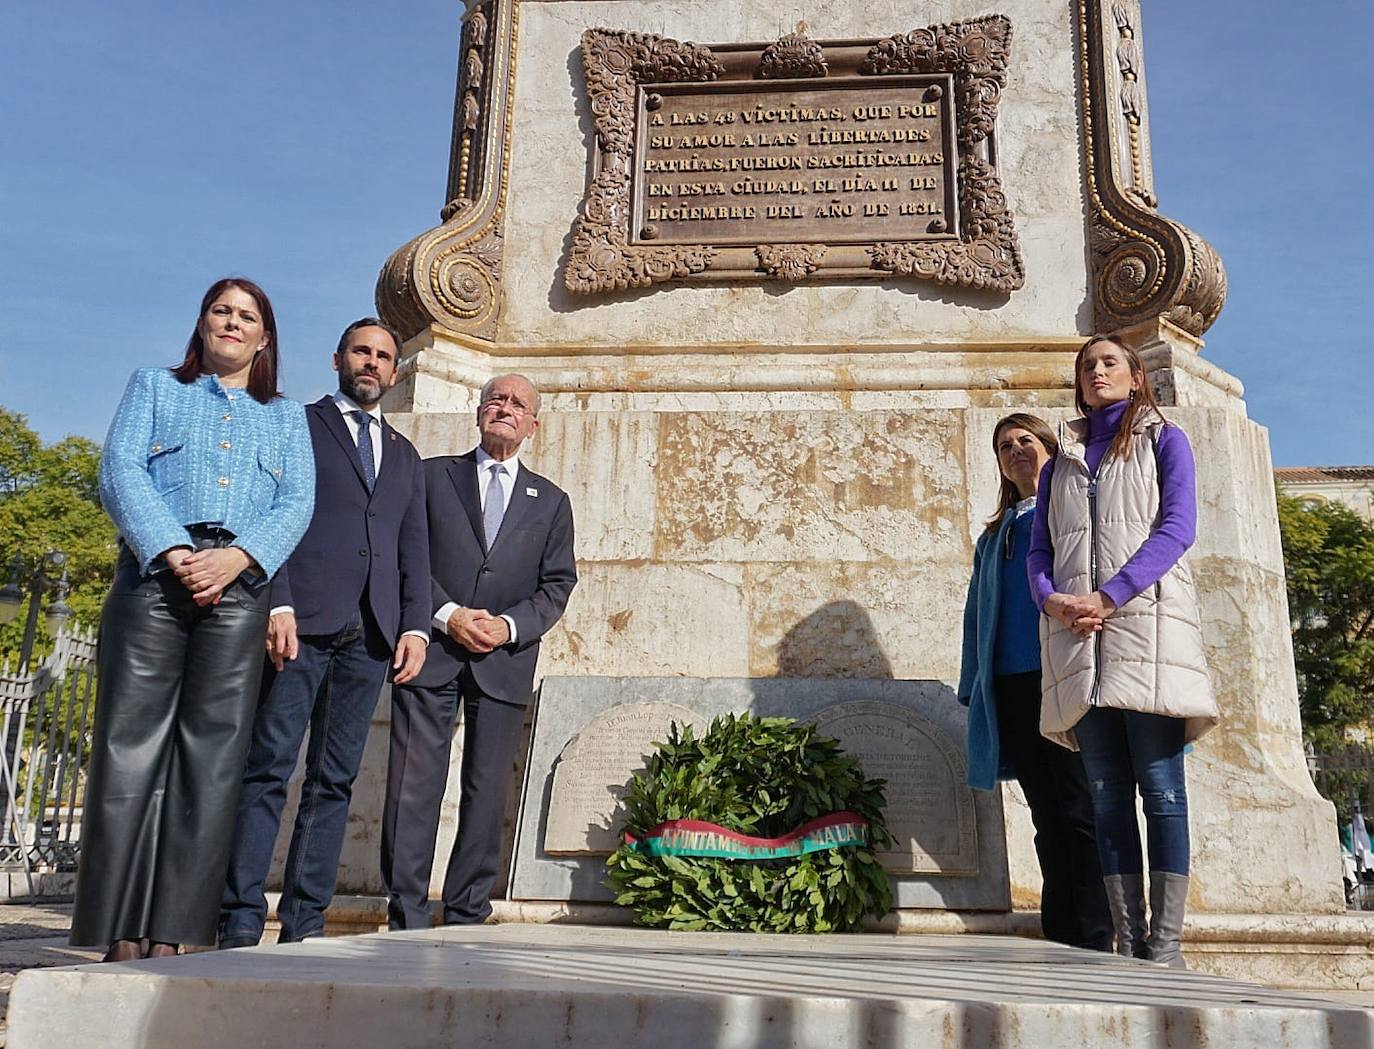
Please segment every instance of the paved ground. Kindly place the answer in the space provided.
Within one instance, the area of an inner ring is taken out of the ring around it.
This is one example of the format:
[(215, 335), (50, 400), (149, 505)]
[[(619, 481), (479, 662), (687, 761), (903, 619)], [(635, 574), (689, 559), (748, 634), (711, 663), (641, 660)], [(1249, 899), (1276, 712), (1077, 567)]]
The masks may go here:
[(526, 1048), (556, 1040), (574, 1049), (605, 1049), (606, 1045), (724, 1045), (824, 1047), (954, 1044), (989, 1049), (1001, 1046), (1262, 1046), (1273, 1049), (1374, 1049), (1374, 1014), (1321, 999), (1016, 937), (984, 935), (865, 935), (814, 937), (665, 932), (606, 926), (505, 924), (310, 940), (306, 943), (41, 973), (11, 1005), (11, 1034), (29, 1049), (95, 1049), (138, 1044), (150, 1049), (228, 1049), (274, 1044), (309, 1016), (309, 1044), (316, 1046), (480, 1044)]
[[(71, 947), (66, 943), (72, 908), (70, 901), (45, 901), (35, 904), (0, 902), (0, 1049), (5, 1045), (5, 1016), (10, 988), (19, 972), (26, 969), (76, 964), (98, 960), (102, 951)], [(1374, 991), (1336, 991), (1324, 990), (1309, 993), (1348, 1004), (1374, 1008)]]
[(5, 1044), (4, 1015), (7, 1007), (9, 991), (18, 973), (25, 969), (78, 963), (100, 959), (102, 951), (73, 948), (67, 945), (67, 931), (70, 925), (71, 903), (44, 901), (36, 905), (9, 903), (0, 904), (0, 1048)]

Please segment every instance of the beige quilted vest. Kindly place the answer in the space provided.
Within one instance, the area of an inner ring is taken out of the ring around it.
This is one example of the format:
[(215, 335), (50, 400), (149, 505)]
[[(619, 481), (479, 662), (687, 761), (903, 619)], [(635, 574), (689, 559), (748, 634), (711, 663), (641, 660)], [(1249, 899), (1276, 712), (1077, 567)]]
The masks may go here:
[[(1040, 617), (1043, 698), (1040, 724), (1042, 735), (1071, 749), (1078, 749), (1072, 727), (1093, 705), (1136, 710), (1186, 719), (1185, 740), (1194, 741), (1217, 724), (1219, 718), (1206, 665), (1194, 586), (1186, 555), (1160, 581), (1119, 608), (1096, 635), (1082, 639), (1047, 614)], [(1054, 550), (1054, 581), (1059, 592), (1087, 595), (1114, 576), (1150, 534), (1159, 512), (1160, 492), (1154, 441), (1164, 420), (1147, 411), (1135, 422), (1132, 455), (1127, 461), (1108, 454), (1099, 465), (1094, 508), (1090, 500), (1091, 479), (1084, 457), (1087, 420), (1071, 420), (1060, 427), (1060, 452), (1054, 463), (1048, 510), (1048, 526)]]

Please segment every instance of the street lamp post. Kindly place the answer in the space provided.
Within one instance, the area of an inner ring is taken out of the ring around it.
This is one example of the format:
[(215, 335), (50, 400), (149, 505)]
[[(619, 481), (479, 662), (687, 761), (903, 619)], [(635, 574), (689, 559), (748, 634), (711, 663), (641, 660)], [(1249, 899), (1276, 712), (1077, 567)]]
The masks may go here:
[[(48, 604), (46, 623), (50, 634), (55, 635), (71, 616), (71, 610), (65, 601), (70, 589), (66, 565), (67, 555), (61, 551), (50, 551), (42, 556), (35, 565), (26, 564), (23, 558), (16, 555), (11, 564), (10, 582), (0, 590), (0, 626), (9, 623), (16, 617), (26, 596), (29, 603), (25, 628), (20, 650), (18, 673), (22, 676), (31, 661), (42, 597), (50, 591), (55, 599)], [(21, 584), (28, 575), (28, 591), (27, 596)]]

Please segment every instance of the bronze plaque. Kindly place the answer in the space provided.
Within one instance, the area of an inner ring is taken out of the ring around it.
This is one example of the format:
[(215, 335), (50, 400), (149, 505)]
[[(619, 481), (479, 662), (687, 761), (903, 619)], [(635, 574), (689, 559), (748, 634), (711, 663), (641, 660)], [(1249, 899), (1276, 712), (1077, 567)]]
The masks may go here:
[(632, 241), (693, 244), (864, 243), (899, 235), (905, 238), (956, 238), (957, 220), (952, 75), (893, 77), (878, 83), (858, 77), (794, 84), (780, 91), (778, 83), (642, 85), (639, 89), (634, 161)]
[(596, 134), (592, 178), (573, 231), (563, 279), (577, 293), (606, 292), (678, 280), (802, 280), (910, 277), (1004, 294), (1023, 287), (1023, 263), (996, 164), (995, 125), (1010, 50), (1011, 22), (994, 15), (870, 40), (816, 41), (796, 32), (769, 44), (699, 45), (636, 32), (601, 29), (584, 31), (581, 48), (589, 107)]

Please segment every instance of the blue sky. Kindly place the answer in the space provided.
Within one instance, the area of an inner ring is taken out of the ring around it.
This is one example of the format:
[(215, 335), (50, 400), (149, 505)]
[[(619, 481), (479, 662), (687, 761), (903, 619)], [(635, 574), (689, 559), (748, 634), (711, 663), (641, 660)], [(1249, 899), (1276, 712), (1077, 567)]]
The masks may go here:
[[(339, 329), (371, 307), (377, 271), (394, 248), (437, 221), (446, 175), (460, 4), (457, 0), (409, 0), (404, 4), (246, 0), (230, 5), (164, 0), (11, 1), (0, 9), (0, 37), (9, 45), (0, 72), (0, 308), (8, 321), (0, 337), (0, 404), (23, 412), (48, 441), (72, 432), (100, 439), (130, 369), (179, 358), (204, 287), (224, 273), (243, 273), (261, 282), (273, 296), (285, 351), (284, 389), (309, 399), (333, 387), (327, 359)], [(1157, 189), (1163, 212), (1204, 234), (1223, 255), (1232, 285), (1226, 309), (1207, 337), (1206, 356), (1244, 381), (1250, 415), (1270, 428), (1275, 465), (1374, 463), (1374, 376), (1369, 316), (1374, 214), (1367, 189), (1374, 131), (1358, 47), (1343, 54), (1327, 33), (1311, 31), (1280, 0), (1146, 0), (1144, 34)]]

